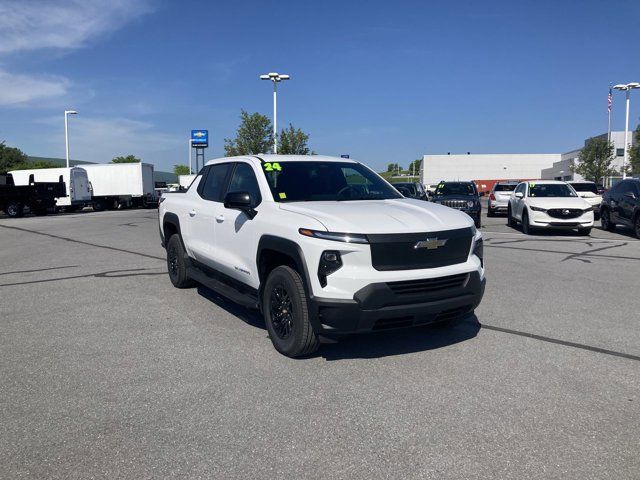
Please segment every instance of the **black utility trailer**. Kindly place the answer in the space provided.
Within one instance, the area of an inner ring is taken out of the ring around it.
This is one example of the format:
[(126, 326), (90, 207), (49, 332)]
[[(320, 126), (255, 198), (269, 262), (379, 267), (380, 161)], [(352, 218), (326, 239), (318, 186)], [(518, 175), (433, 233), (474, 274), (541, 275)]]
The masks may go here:
[(9, 217), (21, 217), (24, 213), (24, 208), (28, 207), (33, 214), (38, 215), (46, 215), (49, 209), (53, 209), (56, 205), (56, 197), (62, 197), (66, 196), (66, 187), (61, 175), (58, 182), (33, 182), (33, 175), (30, 176), (29, 185), (18, 186), (14, 185), (13, 178), (10, 174), (0, 174), (0, 210), (4, 211)]

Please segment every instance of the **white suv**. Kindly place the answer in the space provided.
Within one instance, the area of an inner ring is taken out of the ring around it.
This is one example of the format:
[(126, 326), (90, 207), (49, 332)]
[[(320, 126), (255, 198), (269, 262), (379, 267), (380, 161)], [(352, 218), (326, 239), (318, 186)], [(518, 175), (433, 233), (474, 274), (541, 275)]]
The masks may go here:
[(593, 207), (579, 196), (571, 186), (562, 181), (538, 180), (519, 183), (509, 201), (508, 210), (508, 225), (515, 227), (518, 221), (522, 224), (523, 233), (532, 234), (537, 229), (577, 229), (580, 234), (589, 235), (594, 222)]
[(344, 334), (453, 321), (469, 316), (480, 302), (485, 288), (482, 237), (466, 214), (440, 205), (403, 197), (392, 186), (363, 164), (350, 160), (319, 156), (262, 155), (218, 159), (207, 163), (186, 192), (164, 194), (159, 209), (160, 234), (167, 253), (169, 278), (176, 287), (183, 288), (192, 285), (194, 280), (245, 306), (261, 309), (270, 338), (278, 351), (291, 357), (308, 354), (318, 348), (320, 337), (337, 338)]

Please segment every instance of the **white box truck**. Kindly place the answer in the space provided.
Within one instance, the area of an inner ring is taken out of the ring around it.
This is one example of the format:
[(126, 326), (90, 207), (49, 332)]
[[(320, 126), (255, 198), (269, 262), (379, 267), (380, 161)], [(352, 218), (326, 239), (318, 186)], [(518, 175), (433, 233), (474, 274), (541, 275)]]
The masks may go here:
[(94, 210), (99, 211), (106, 209), (114, 209), (120, 207), (126, 208), (131, 207), (156, 207), (158, 203), (153, 176), (154, 168), (152, 164), (142, 163), (123, 163), (121, 164), (99, 164), (83, 165), (87, 172), (92, 192), (92, 199)]
[(29, 179), (32, 174), (35, 182), (58, 182), (61, 175), (66, 186), (66, 197), (56, 197), (56, 209), (63, 209), (67, 211), (76, 211), (91, 203), (91, 196), (87, 171), (82, 167), (60, 168), (51, 168), (20, 170), (16, 170), (8, 172), (13, 176), (14, 185), (29, 185)]

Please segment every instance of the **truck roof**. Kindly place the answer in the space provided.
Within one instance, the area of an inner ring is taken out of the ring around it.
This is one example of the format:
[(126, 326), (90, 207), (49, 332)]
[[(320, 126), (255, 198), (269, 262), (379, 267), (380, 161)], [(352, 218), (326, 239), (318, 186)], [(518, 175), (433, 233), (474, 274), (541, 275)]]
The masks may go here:
[(356, 160), (337, 157), (318, 155), (288, 155), (266, 154), (259, 154), (255, 155), (248, 155), (232, 157), (226, 157), (209, 160), (206, 164), (207, 165), (220, 162), (239, 159), (252, 160), (258, 159), (267, 162), (282, 162), (295, 161), (318, 162), (330, 162), (357, 163)]

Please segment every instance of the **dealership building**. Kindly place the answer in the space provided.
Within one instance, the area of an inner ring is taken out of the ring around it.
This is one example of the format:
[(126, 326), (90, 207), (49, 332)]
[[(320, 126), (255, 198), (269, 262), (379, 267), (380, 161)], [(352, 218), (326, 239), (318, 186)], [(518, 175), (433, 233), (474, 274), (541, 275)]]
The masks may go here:
[[(549, 179), (566, 180), (582, 180), (582, 177), (571, 170), (571, 166), (577, 163), (581, 148), (564, 153), (555, 153), (533, 154), (529, 153), (511, 154), (462, 154), (424, 155), (422, 165), (422, 183), (426, 185), (434, 185), (441, 181), (468, 180), (473, 180), (481, 191), (489, 191), (497, 181), (508, 180)], [(620, 172), (624, 154), (624, 131), (611, 132), (611, 140), (614, 145), (614, 159), (612, 166)], [(607, 133), (593, 138), (607, 138)]]

